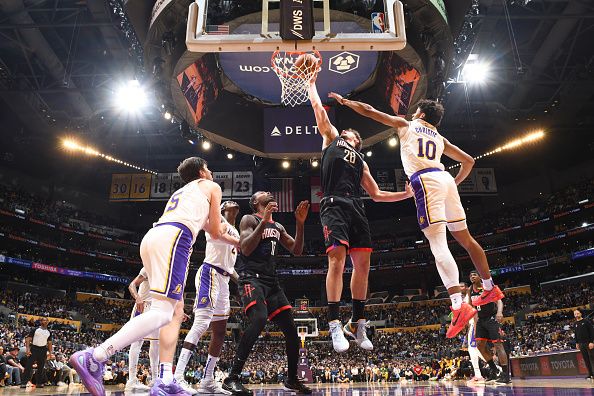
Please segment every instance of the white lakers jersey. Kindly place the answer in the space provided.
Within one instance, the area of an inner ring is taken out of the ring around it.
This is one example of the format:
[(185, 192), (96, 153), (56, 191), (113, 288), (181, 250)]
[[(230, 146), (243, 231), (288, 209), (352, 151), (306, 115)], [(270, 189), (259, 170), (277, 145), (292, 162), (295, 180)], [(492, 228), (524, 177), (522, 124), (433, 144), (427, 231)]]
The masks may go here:
[(148, 275), (146, 269), (143, 267), (138, 274), (146, 279), (139, 285), (138, 290), (138, 294), (142, 301), (147, 301), (151, 300), (150, 291), (150, 287), (148, 279)]
[(401, 155), (401, 159), (406, 175), (409, 177), (420, 170), (428, 168), (438, 168), (444, 171), (444, 166), (440, 162), (444, 147), (444, 138), (440, 135), (435, 127), (428, 123), (420, 119), (415, 119), (409, 123), (409, 128), (400, 135)]
[(156, 224), (170, 223), (173, 222), (180, 223), (189, 228), (192, 233), (193, 238), (192, 245), (195, 240), (200, 230), (202, 230), (208, 218), (210, 205), (208, 200), (198, 185), (203, 179), (197, 179), (187, 184), (173, 193), (168, 202), (163, 214)]
[[(233, 273), (234, 268), (237, 255), (237, 249), (233, 246), (219, 240), (213, 240), (209, 233), (205, 233), (206, 241), (205, 257), (204, 262), (220, 268), (229, 273)], [(239, 238), (239, 233), (235, 227), (227, 222), (223, 217), (222, 219), (226, 226), (226, 230), (227, 234), (235, 238)]]

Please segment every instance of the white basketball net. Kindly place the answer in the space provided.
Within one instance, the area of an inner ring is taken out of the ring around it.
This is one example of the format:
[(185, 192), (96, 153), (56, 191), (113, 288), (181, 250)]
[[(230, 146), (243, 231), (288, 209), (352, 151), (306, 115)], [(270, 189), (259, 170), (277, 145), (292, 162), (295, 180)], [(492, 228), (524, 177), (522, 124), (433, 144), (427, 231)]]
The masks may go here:
[(281, 104), (292, 107), (306, 102), (309, 98), (308, 90), (311, 79), (315, 77), (321, 66), (322, 62), (322, 57), (318, 51), (309, 52), (318, 59), (317, 63), (308, 66), (304, 65), (298, 69), (295, 65), (297, 58), (306, 52), (295, 52), (275, 51), (271, 58), (272, 67), (279, 79), (282, 87), (281, 94)]

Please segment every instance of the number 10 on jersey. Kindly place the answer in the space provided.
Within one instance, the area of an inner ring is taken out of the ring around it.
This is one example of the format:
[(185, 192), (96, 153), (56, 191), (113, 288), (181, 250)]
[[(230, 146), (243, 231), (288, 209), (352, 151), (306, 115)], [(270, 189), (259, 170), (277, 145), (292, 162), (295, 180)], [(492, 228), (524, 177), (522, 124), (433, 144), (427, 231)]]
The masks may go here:
[(418, 152), (417, 156), (420, 158), (426, 158), (430, 160), (434, 160), (436, 156), (436, 143), (431, 140), (426, 140), (426, 142), (424, 138), (418, 138)]

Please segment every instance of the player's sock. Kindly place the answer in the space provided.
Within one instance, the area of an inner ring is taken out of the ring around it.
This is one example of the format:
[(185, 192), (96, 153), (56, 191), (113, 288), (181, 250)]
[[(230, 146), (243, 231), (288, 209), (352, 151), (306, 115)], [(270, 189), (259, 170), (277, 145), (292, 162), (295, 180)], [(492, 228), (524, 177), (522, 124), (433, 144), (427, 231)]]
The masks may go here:
[(159, 372), (159, 340), (150, 340), (149, 356), (151, 369), (151, 378), (154, 382), (158, 378)]
[(172, 370), (172, 363), (160, 363), (159, 376), (165, 385), (169, 385), (173, 382), (174, 378)]
[(362, 300), (352, 299), (353, 308), (352, 309), (352, 318), (351, 322), (355, 324), (358, 320), (366, 318), (365, 317), (364, 312), (366, 301), (367, 300)]
[(328, 302), (328, 314), (327, 312), (328, 322), (330, 322), (335, 320), (339, 320), (339, 314), (340, 302)]
[(452, 309), (457, 310), (461, 308), (462, 300), (462, 296), (460, 292), (452, 294), (451, 293), (450, 297), (452, 304)]
[(214, 379), (214, 373), (219, 357), (215, 357), (209, 354), (206, 363), (205, 362), (204, 377), (206, 379)]
[(115, 334), (93, 350), (93, 357), (99, 362), (104, 362), (116, 352), (131, 344), (137, 340), (142, 339), (158, 329), (169, 323), (172, 319), (176, 301), (156, 299), (151, 305), (150, 310), (139, 315), (133, 318), (128, 322)]
[(482, 279), (482, 285), (483, 289), (488, 291), (493, 289), (494, 285), (494, 283), (491, 276), (487, 279)]
[(129, 356), (129, 374), (130, 372), (129, 379), (135, 378), (136, 374), (139, 357), (142, 345), (145, 340), (142, 339), (135, 342), (130, 345)]
[(178, 378), (183, 378), (184, 376), (185, 370), (188, 363), (191, 358), (192, 358), (193, 352), (192, 350), (186, 348), (182, 348), (176, 366), (175, 373), (175, 377)]
[(448, 247), (447, 240), (446, 228), (445, 224), (436, 224), (425, 229), (424, 233), (429, 242), (431, 251), (435, 259), (437, 269), (444, 286), (448, 289), (459, 285), (459, 272), (457, 264)]
[(497, 371), (497, 367), (494, 362), (492, 358), (491, 360), (487, 361), (487, 363), (489, 367), (492, 371), (496, 373)]
[(476, 377), (482, 377), (482, 374), (480, 370), (479, 361), (479, 353), (477, 349), (469, 346), (468, 350), (473, 368), (475, 376)]

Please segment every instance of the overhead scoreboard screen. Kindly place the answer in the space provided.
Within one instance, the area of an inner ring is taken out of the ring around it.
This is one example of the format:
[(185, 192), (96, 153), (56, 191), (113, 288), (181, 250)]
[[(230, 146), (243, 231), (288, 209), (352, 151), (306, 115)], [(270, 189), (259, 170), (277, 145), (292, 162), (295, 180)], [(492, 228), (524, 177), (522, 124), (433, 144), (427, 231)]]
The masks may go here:
[[(139, 174), (113, 174), (110, 188), (109, 201), (166, 201), (177, 190), (183, 186), (183, 182), (177, 173), (160, 173), (156, 175), (145, 173)], [(253, 175), (251, 171), (235, 171), (233, 172), (213, 172), (213, 181), (217, 182), (221, 187), (223, 198), (248, 198), (252, 195), (253, 185)]]

